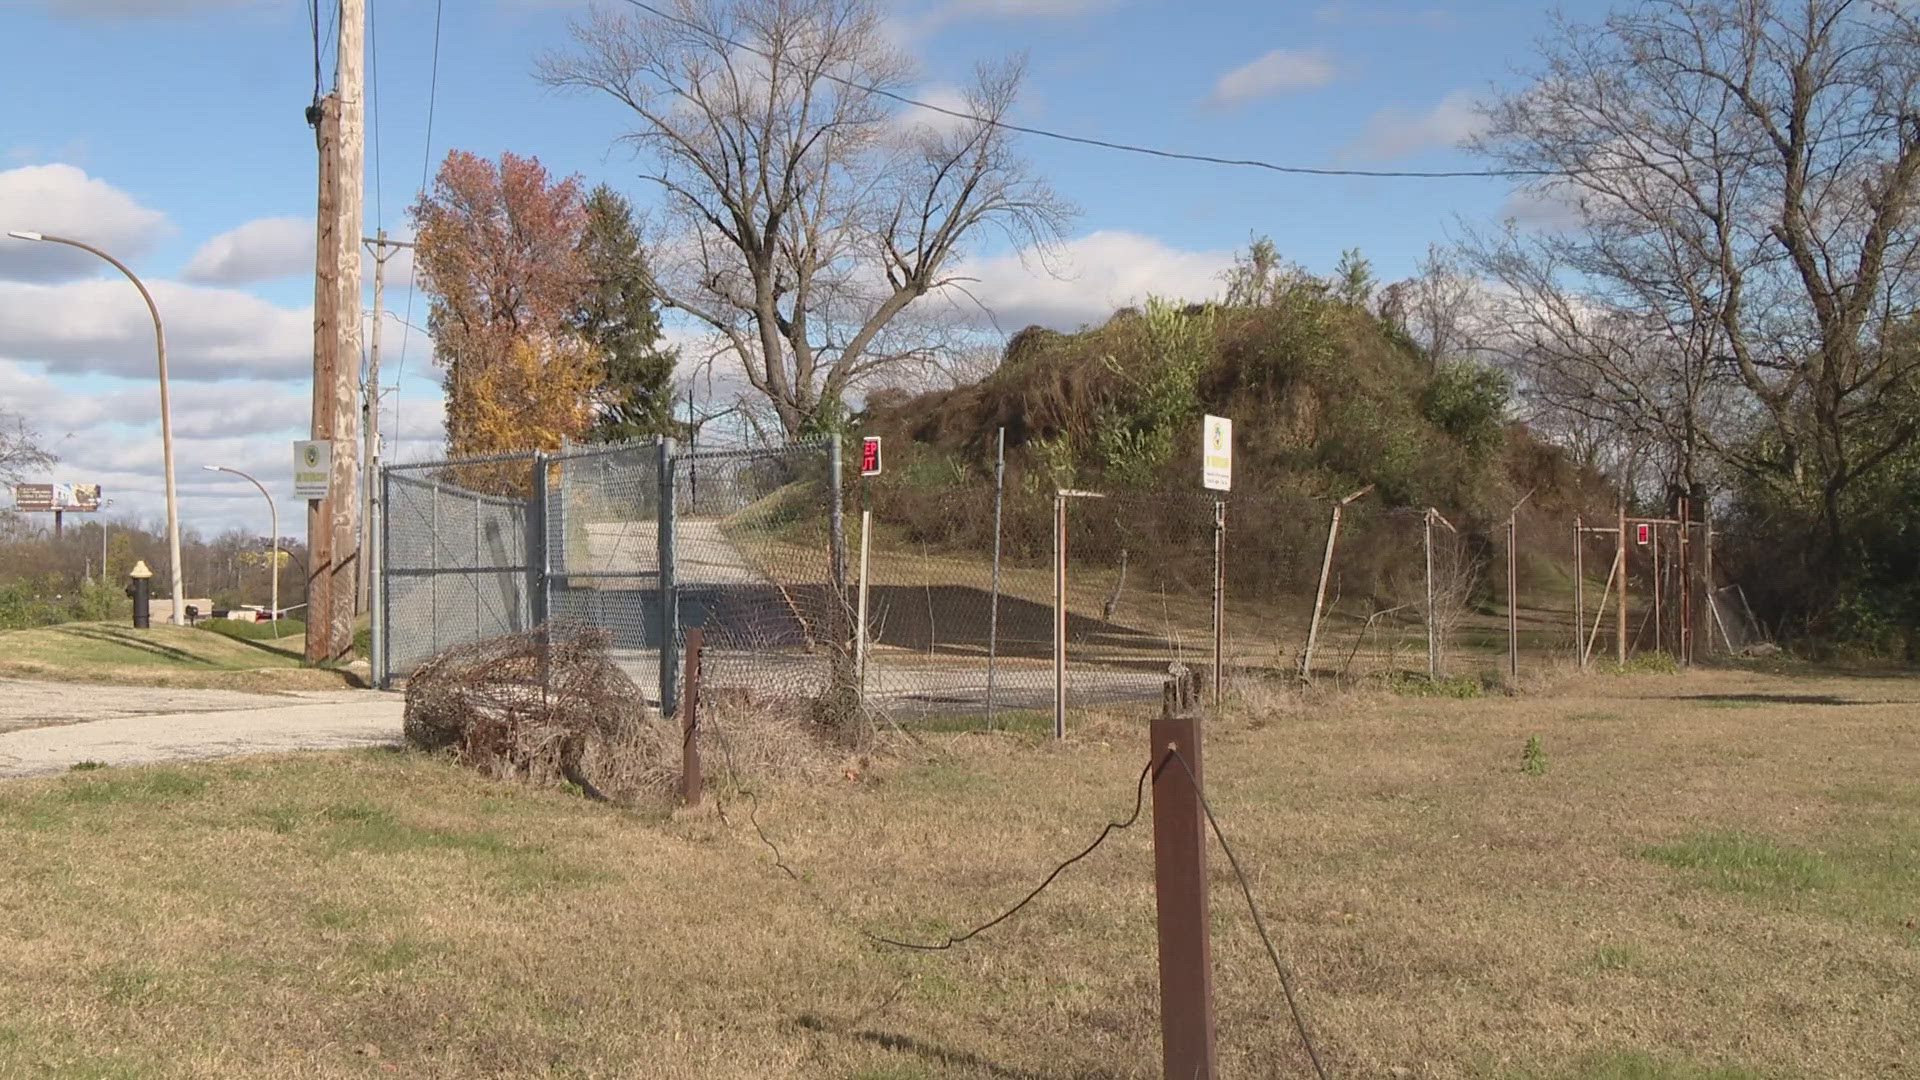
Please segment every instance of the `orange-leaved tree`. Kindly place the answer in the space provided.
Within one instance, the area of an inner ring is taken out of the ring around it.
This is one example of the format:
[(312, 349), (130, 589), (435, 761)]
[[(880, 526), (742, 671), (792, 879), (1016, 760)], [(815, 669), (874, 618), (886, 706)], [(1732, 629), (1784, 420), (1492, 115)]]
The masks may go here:
[(455, 456), (558, 446), (563, 438), (581, 438), (592, 424), (592, 397), (604, 366), (596, 348), (579, 337), (568, 321), (590, 279), (579, 250), (586, 221), (583, 193), (578, 178), (553, 179), (536, 158), (503, 153), (498, 162), (456, 149), (447, 155), (432, 186), (411, 209), (417, 228), (416, 264), (432, 304), (429, 317), (437, 362), (446, 372), (448, 450)]

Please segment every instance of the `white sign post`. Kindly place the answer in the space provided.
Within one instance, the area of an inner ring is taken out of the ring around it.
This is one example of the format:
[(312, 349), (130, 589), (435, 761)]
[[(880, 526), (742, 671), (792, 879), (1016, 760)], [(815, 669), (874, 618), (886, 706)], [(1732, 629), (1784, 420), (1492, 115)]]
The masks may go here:
[(331, 440), (303, 440), (293, 442), (294, 456), (294, 492), (296, 498), (310, 500), (324, 499), (328, 495), (331, 472)]
[(1207, 414), (1204, 419), (1203, 432), (1203, 486), (1208, 490), (1227, 491), (1231, 489), (1233, 443), (1232, 436), (1232, 420)]

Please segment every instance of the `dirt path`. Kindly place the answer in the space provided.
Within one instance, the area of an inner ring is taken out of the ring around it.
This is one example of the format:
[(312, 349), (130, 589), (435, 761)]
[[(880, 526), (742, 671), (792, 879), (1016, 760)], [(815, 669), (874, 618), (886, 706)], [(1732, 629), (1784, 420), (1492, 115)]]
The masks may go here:
[(125, 765), (175, 759), (389, 744), (399, 740), (402, 705), (399, 695), (359, 691), (308, 691), (274, 695), (212, 690), (184, 690), (0, 680), (0, 778), (60, 771), (82, 761)]

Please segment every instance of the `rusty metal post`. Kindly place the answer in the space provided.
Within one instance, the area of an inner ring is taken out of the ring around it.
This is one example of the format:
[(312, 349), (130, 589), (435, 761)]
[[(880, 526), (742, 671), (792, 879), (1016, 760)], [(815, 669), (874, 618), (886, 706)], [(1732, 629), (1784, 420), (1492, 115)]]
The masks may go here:
[(1164, 1075), (1169, 1078), (1212, 1080), (1217, 1074), (1211, 962), (1206, 823), (1200, 796), (1203, 783), (1198, 679), (1188, 670), (1165, 682), (1163, 715), (1150, 724), (1153, 783), (1154, 848)]
[(698, 710), (701, 682), (701, 665), (704, 631), (700, 626), (686, 630), (684, 683), (681, 689), (681, 708), (683, 735), (682, 797), (685, 805), (699, 805), (703, 795), (703, 776), (698, 747)]

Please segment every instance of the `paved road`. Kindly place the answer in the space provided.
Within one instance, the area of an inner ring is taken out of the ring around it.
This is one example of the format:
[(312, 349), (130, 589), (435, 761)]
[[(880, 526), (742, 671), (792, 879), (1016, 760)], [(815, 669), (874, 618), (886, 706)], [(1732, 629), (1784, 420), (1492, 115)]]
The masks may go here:
[(9, 728), (0, 734), (0, 778), (61, 771), (82, 760), (127, 765), (177, 759), (392, 744), (400, 739), (402, 703), (399, 695), (360, 691), (320, 691), (270, 695), (211, 690), (177, 690), (0, 679), (0, 728)]

